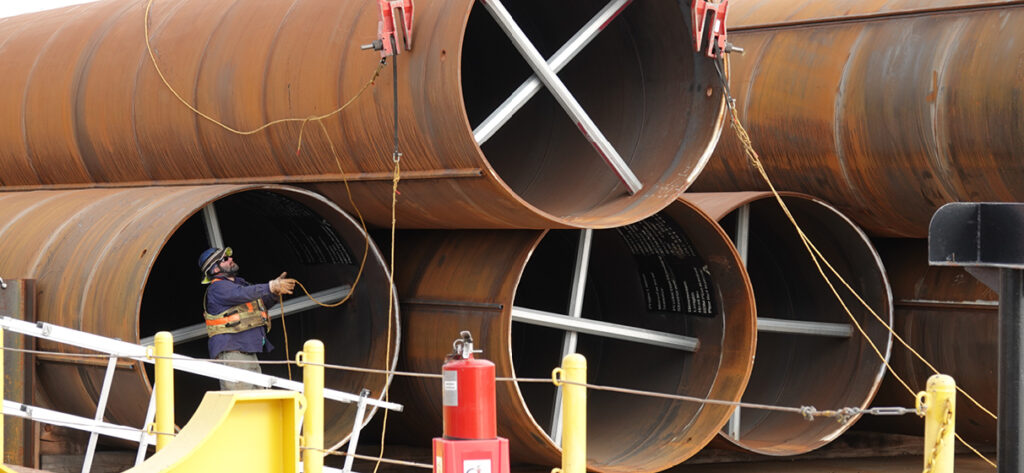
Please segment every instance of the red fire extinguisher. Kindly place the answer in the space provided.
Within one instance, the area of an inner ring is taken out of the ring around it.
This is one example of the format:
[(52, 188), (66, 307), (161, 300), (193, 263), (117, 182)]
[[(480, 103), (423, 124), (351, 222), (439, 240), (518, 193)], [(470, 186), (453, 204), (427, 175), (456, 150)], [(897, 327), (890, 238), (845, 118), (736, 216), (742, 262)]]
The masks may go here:
[(510, 473), (508, 439), (497, 437), (496, 426), (495, 367), (492, 362), (473, 358), (473, 354), (483, 352), (473, 348), (473, 340), (469, 331), (462, 331), (459, 338), (453, 342), (453, 353), (447, 356), (442, 372), (443, 437), (433, 439), (434, 473), (464, 473), (469, 472), (492, 473)]
[(472, 335), (467, 331), (462, 331), (453, 344), (453, 353), (448, 356), (442, 371), (443, 389), (443, 434), (445, 439), (496, 439), (495, 382), (495, 366), (492, 362), (473, 358), (473, 354), (483, 350), (474, 350)]

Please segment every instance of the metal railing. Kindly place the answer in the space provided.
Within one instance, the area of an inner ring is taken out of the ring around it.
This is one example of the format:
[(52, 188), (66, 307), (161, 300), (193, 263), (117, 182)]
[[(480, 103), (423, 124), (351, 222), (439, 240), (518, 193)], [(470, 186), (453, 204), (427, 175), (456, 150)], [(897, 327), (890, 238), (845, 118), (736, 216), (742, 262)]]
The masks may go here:
[[(139, 443), (135, 464), (141, 463), (144, 459), (148, 446), (157, 444), (157, 437), (163, 435), (173, 435), (173, 432), (150, 431), (149, 427), (154, 421), (156, 409), (156, 389), (150, 399), (144, 425), (140, 427), (125, 426), (102, 422), (113, 378), (114, 370), (119, 359), (129, 359), (141, 362), (155, 363), (158, 357), (153, 346), (144, 346), (42, 322), (33, 323), (0, 315), (0, 353), (2, 353), (2, 335), (5, 330), (93, 351), (110, 356), (97, 406), (96, 416), (92, 419), (10, 401), (3, 400), (3, 414), (25, 418), (40, 422), (86, 431), (91, 433), (83, 464), (82, 473), (90, 473), (98, 434)], [(215, 362), (197, 359), (173, 353), (169, 358), (172, 362), (174, 370), (187, 372), (221, 380), (247, 383), (266, 388), (276, 388), (299, 392), (305, 392), (304, 384), (298, 382), (222, 365)], [(368, 405), (395, 411), (403, 411), (402, 405), (368, 397), (366, 393), (356, 394), (330, 389), (323, 389), (322, 399), (346, 403), (354, 402), (358, 404), (357, 416), (348, 448), (354, 451), (354, 441), (359, 438), (356, 433), (362, 426), (362, 414)], [(347, 470), (324, 468), (325, 471), (350, 471), (350, 464)], [(322, 368), (324, 363), (321, 359), (317, 364)], [(0, 449), (3, 440), (0, 435)]]

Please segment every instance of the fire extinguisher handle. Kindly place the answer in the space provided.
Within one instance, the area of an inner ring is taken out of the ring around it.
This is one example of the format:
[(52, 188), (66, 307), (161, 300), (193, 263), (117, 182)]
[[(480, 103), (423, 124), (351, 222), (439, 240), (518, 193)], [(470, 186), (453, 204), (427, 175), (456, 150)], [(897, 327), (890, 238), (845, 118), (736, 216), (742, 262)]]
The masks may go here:
[(460, 337), (453, 342), (453, 353), (448, 357), (454, 359), (471, 359), (473, 353), (482, 353), (482, 350), (474, 350), (473, 343), (473, 337), (469, 331), (460, 331)]

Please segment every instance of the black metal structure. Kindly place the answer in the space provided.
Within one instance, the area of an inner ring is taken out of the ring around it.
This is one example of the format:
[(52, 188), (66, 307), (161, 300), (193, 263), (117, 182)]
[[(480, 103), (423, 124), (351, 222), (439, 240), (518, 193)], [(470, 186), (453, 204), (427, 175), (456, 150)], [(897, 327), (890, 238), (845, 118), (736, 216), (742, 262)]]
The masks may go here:
[(1024, 473), (1024, 464), (1019, 446), (1024, 439), (1019, 431), (1024, 423), (1024, 397), (1021, 393), (1024, 356), (1021, 345), (1024, 338), (1024, 203), (950, 203), (939, 208), (933, 216), (929, 228), (929, 264), (944, 266), (962, 266), (975, 269), (971, 272), (984, 281), (995, 271), (999, 271), (999, 332), (998, 429), (997, 433), (998, 459), (998, 471)]

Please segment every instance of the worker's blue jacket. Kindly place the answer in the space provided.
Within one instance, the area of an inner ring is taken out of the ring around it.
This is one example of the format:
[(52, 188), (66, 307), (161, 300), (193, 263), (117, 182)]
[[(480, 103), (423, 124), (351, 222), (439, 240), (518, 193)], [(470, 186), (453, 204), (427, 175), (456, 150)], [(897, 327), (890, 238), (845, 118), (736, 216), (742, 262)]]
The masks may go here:
[[(253, 301), (260, 298), (268, 308), (278, 300), (270, 291), (268, 283), (250, 285), (244, 278), (235, 276), (234, 281), (227, 279), (217, 279), (209, 285), (206, 296), (206, 313), (218, 314), (238, 305)], [(238, 351), (246, 353), (254, 353), (269, 352), (273, 350), (273, 345), (266, 340), (266, 332), (264, 327), (260, 326), (238, 333), (230, 333), (214, 335), (208, 339), (208, 346), (210, 357), (215, 358), (220, 353), (226, 351)]]

